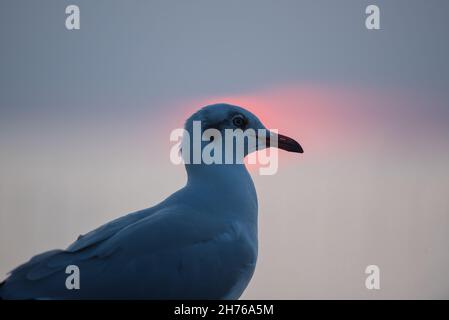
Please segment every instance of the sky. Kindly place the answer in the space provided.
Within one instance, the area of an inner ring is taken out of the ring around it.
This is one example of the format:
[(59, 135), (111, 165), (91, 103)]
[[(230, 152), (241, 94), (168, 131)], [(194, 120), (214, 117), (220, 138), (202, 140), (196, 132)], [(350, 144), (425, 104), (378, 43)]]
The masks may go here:
[[(255, 275), (242, 298), (249, 299), (354, 298), (359, 299), (426, 298), (449, 298), (449, 281), (445, 273), (449, 266), (449, 200), (446, 193), (449, 188), (449, 63), (448, 19), (449, 1), (384, 1), (332, 0), (162, 1), (39, 1), (5, 0), (0, 3), (0, 276), (38, 252), (69, 245), (77, 236), (119, 216), (157, 203), (185, 184), (184, 168), (169, 163), (170, 131), (180, 127), (191, 113), (206, 104), (220, 102), (235, 103), (251, 110), (267, 125), (298, 140), (306, 152), (300, 156), (281, 152), (279, 172), (273, 176), (260, 176), (251, 171), (259, 196), (259, 258)], [(65, 6), (77, 3), (81, 12), (81, 30), (65, 30)], [(365, 266), (376, 263), (381, 269), (381, 290), (365, 289)], [(371, 3), (380, 6), (381, 31), (365, 29), (365, 7)]]

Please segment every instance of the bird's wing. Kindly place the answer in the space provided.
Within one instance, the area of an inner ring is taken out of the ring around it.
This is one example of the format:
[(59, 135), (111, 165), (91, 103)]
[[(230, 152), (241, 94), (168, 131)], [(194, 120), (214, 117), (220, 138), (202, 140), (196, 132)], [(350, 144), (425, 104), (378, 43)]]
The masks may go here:
[(20, 265), (8, 273), (10, 274), (15, 273), (27, 268), (28, 269), (39, 264), (44, 260), (64, 252), (76, 252), (87, 248), (95, 244), (97, 244), (109, 238), (125, 227), (157, 211), (157, 207), (150, 208), (131, 213), (113, 220), (91, 231), (84, 235), (80, 235), (65, 251), (57, 249), (48, 251), (33, 257), (27, 262)]
[(65, 251), (71, 252), (79, 251), (95, 244), (97, 244), (109, 238), (125, 227), (130, 225), (152, 214), (157, 211), (157, 207), (150, 208), (131, 213), (125, 216), (120, 217), (109, 222), (91, 231), (84, 235), (80, 235), (77, 240), (70, 245)]
[[(156, 211), (150, 215), (129, 223), (117, 231), (115, 224), (122, 224), (117, 221), (100, 228), (95, 232), (88, 234), (90, 240), (78, 246), (76, 242), (65, 251), (55, 251), (37, 256), (17, 270), (13, 271), (0, 291), (0, 296), (10, 293), (14, 296), (21, 296), (16, 290), (27, 290), (32, 293), (24, 293), (23, 298), (46, 297), (61, 297), (69, 293), (60, 282), (66, 277), (64, 270), (67, 266), (72, 264), (80, 266), (83, 279), (91, 279), (84, 283), (96, 284), (93, 288), (100, 296), (107, 297), (109, 293), (101, 290), (110, 287), (111, 279), (106, 276), (109, 270), (115, 275), (119, 274), (123, 285), (123, 290), (129, 290), (129, 284), (136, 281), (136, 277), (140, 277), (138, 270), (153, 270), (153, 275), (148, 276), (142, 275), (148, 283), (156, 283), (159, 279), (175, 277), (174, 271), (182, 273), (179, 268), (179, 259), (184, 259), (184, 273), (178, 280), (188, 280), (189, 272), (198, 266), (195, 259), (212, 259), (214, 266), (223, 265), (225, 261), (218, 261), (215, 250), (217, 241), (223, 240), (227, 243), (236, 236), (231, 234), (237, 231), (222, 223), (205, 223), (205, 215), (186, 207), (173, 206)], [(87, 291), (79, 292), (81, 299)], [(137, 216), (132, 216), (131, 222)], [(227, 246), (229, 252), (232, 246)], [(116, 230), (114, 234), (111, 230)]]

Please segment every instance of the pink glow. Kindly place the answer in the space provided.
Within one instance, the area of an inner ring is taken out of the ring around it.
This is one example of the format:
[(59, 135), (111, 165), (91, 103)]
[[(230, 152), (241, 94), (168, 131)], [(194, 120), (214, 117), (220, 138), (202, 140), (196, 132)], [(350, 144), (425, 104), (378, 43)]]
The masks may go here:
[[(269, 129), (278, 129), (280, 133), (287, 135), (299, 141), (304, 147), (306, 154), (313, 154), (323, 152), (330, 152), (336, 147), (340, 148), (344, 145), (348, 144), (351, 131), (355, 130), (358, 126), (356, 122), (358, 116), (353, 108), (348, 108), (348, 106), (363, 102), (363, 95), (350, 93), (341, 89), (337, 89), (306, 86), (286, 86), (245, 94), (209, 97), (196, 99), (182, 104), (183, 119), (202, 106), (215, 103), (222, 102), (238, 105), (243, 107), (254, 113)], [(348, 122), (353, 124), (348, 127)]]
[[(328, 156), (346, 153), (386, 152), (403, 148), (413, 147), (418, 139), (429, 139), (430, 132), (435, 132), (433, 141), (442, 136), (435, 125), (435, 112), (428, 111), (431, 105), (438, 110), (439, 102), (435, 97), (430, 98), (425, 95), (387, 90), (368, 90), (363, 88), (313, 85), (287, 85), (241, 94), (201, 97), (171, 104), (170, 119), (167, 137), (171, 129), (182, 126), (186, 118), (203, 106), (221, 102), (239, 105), (253, 112), (269, 129), (277, 129), (281, 133), (298, 140), (306, 152), (302, 155), (292, 154), (283, 151), (279, 152), (281, 164), (308, 158), (324, 158)], [(422, 108), (419, 101), (426, 102), (426, 108)]]

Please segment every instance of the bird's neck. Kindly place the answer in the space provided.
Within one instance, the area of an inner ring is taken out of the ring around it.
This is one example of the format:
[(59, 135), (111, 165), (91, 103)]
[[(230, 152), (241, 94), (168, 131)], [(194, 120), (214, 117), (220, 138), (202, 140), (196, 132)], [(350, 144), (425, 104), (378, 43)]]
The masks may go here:
[(245, 208), (254, 215), (251, 219), (257, 219), (257, 194), (251, 177), (244, 164), (186, 164), (186, 169), (188, 177), (187, 187), (199, 191), (204, 201), (209, 202), (213, 205), (222, 207), (224, 209), (232, 209), (232, 211), (239, 207)]
[(185, 166), (188, 178), (188, 184), (199, 184), (207, 186), (214, 185), (226, 188), (236, 187), (241, 184), (245, 185), (249, 183), (252, 184), (252, 180), (244, 164), (186, 164)]

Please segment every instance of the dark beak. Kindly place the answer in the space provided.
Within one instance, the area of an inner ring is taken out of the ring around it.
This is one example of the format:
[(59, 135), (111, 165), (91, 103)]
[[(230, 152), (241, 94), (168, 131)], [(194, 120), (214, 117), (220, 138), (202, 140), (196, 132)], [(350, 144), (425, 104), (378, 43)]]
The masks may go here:
[[(272, 139), (277, 137), (278, 143), (278, 148), (284, 150), (289, 151), (287, 152), (303, 153), (303, 149), (299, 143), (293, 139), (289, 137), (280, 134), (276, 134), (272, 133)], [(268, 148), (270, 145), (270, 137), (267, 137), (267, 138), (266, 144)]]

